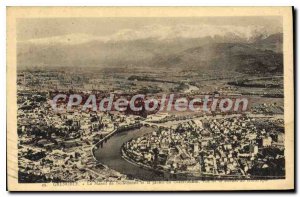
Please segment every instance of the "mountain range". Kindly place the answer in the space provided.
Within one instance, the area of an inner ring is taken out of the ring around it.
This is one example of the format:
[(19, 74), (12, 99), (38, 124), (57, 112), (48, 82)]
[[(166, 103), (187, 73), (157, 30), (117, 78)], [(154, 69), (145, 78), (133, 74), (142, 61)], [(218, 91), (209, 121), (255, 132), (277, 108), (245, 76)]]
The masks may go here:
[(256, 36), (248, 36), (227, 32), (221, 35), (217, 34), (210, 36), (202, 33), (202, 37), (185, 36), (182, 32), (178, 37), (162, 37), (162, 34), (153, 38), (154, 32), (145, 37), (135, 32), (136, 39), (128, 36), (133, 32), (123, 32), (122, 36), (113, 35), (114, 39), (92, 38), (86, 35), (68, 35), (44, 39), (40, 39), (18, 42), (17, 47), (17, 62), (19, 68), (24, 68), (32, 66), (45, 67), (68, 66), (73, 66), (82, 67), (86, 66), (111, 67), (121, 67), (125, 65), (130, 65), (140, 67), (158, 67), (190, 69), (204, 68), (217, 69), (232, 69), (241, 72), (282, 72), (282, 49), (283, 37), (282, 33), (267, 35), (261, 33), (253, 34)]

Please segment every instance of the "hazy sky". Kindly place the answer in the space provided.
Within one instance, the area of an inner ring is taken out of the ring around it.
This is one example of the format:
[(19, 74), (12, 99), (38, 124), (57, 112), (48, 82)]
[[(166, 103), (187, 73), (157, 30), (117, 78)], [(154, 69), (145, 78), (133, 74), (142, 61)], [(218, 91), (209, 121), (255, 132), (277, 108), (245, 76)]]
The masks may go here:
[[(115, 34), (121, 30), (138, 30), (148, 26), (158, 25), (160, 27), (168, 27), (172, 28), (181, 24), (181, 28), (192, 26), (194, 31), (198, 30), (194, 28), (200, 25), (199, 31), (204, 31), (205, 25), (217, 27), (227, 26), (227, 28), (233, 27), (246, 28), (250, 26), (255, 26), (264, 27), (268, 33), (275, 33), (282, 32), (282, 22), (281, 17), (267, 17), (262, 17), (199, 17), (189, 18), (191, 17), (183, 18), (30, 18), (18, 19), (17, 26), (17, 37), (18, 41), (26, 41), (26, 40), (43, 38), (73, 34), (85, 34), (95, 36), (108, 36)], [(178, 31), (177, 27), (171, 31)]]

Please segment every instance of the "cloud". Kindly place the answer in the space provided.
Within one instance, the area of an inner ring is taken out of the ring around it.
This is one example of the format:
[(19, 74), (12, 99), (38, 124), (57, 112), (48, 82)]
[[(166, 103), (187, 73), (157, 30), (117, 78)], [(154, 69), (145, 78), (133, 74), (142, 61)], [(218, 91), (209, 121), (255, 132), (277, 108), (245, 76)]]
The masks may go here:
[(263, 26), (252, 25), (246, 26), (218, 25), (209, 25), (205, 24), (197, 25), (191, 25), (179, 24), (173, 26), (153, 25), (147, 26), (137, 29), (122, 29), (111, 35), (105, 36), (98, 36), (86, 34), (70, 34), (58, 36), (43, 38), (32, 39), (19, 42), (22, 43), (26, 43), (40, 45), (54, 45), (58, 44), (69, 45), (73, 45), (82, 44), (94, 41), (97, 41), (105, 43), (109, 42), (130, 41), (141, 39), (149, 39), (147, 38), (157, 39), (161, 41), (167, 41), (175, 39), (184, 38), (188, 38), (219, 37), (228, 37), (228, 36), (240, 38), (247, 40), (250, 40), (258, 36), (262, 36), (266, 37), (271, 34), (276, 32), (272, 32), (267, 28)]

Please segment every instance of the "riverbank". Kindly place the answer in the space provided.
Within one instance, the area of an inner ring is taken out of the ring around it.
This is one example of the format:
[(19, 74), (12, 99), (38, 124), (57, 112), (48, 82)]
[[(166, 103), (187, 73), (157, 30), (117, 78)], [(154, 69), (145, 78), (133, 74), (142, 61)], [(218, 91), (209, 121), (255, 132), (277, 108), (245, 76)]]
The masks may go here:
[(103, 148), (100, 147), (94, 151), (94, 155), (97, 161), (103, 165), (109, 168), (119, 172), (127, 176), (129, 180), (132, 180), (155, 181), (155, 180), (160, 181), (166, 180), (165, 175), (159, 172), (144, 168), (139, 168), (138, 166), (122, 157), (122, 153), (121, 152), (123, 144), (128, 141), (132, 139), (154, 131), (154, 129), (150, 127), (140, 127), (142, 128), (129, 130), (117, 133), (113, 136), (107, 142), (103, 144)]

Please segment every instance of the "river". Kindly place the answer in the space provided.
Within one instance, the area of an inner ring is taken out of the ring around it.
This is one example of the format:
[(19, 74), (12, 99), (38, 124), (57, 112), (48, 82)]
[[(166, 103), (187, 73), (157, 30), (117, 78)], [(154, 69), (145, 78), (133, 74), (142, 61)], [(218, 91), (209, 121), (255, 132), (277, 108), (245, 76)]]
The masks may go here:
[[(147, 169), (142, 168), (127, 161), (122, 158), (121, 153), (121, 148), (123, 144), (133, 138), (136, 138), (145, 134), (150, 133), (155, 130), (150, 127), (141, 127), (143, 128), (125, 131), (118, 133), (113, 136), (105, 143), (104, 143), (102, 148), (100, 147), (94, 152), (96, 159), (103, 164), (108, 166), (108, 167), (128, 176), (128, 177), (135, 178), (143, 180), (164, 180), (164, 174)], [(150, 178), (153, 177), (154, 179)]]

